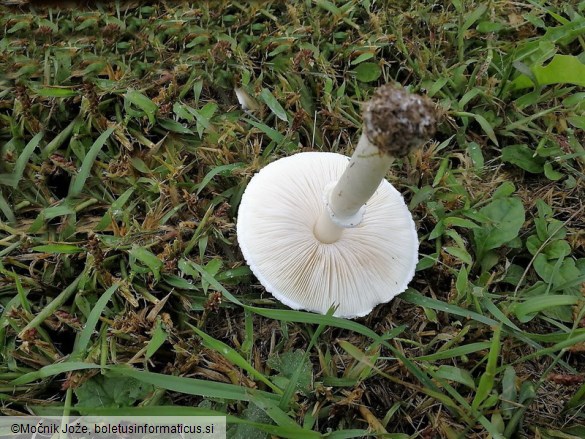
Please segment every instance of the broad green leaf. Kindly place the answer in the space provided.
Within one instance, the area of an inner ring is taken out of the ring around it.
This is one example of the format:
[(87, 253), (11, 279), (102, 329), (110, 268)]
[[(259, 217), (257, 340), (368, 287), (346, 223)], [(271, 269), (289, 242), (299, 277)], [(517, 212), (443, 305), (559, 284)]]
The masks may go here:
[(474, 166), (477, 170), (481, 170), (484, 166), (484, 162), (485, 162), (483, 154), (480, 145), (475, 142), (469, 142), (467, 145), (467, 151), (472, 161)]
[(504, 181), (496, 190), (492, 195), (492, 199), (506, 198), (510, 196), (516, 189), (515, 185), (512, 182), (508, 181)]
[(227, 437), (234, 439), (246, 439), (250, 438), (259, 439), (267, 439), (271, 436), (269, 436), (255, 425), (260, 423), (265, 424), (272, 424), (271, 418), (267, 415), (265, 411), (259, 407), (255, 403), (251, 403), (238, 415), (250, 423), (239, 423), (230, 427), (227, 431)]
[(132, 378), (108, 374), (106, 375), (97, 375), (86, 381), (74, 390), (76, 396), (78, 401), (76, 405), (78, 407), (90, 408), (101, 407), (124, 407), (131, 406), (138, 401), (141, 400), (154, 390), (153, 386)]
[(360, 55), (351, 62), (351, 65), (356, 65), (361, 63), (375, 56), (376, 55), (372, 52), (365, 52)]
[[(210, 261), (204, 268), (207, 273), (211, 276), (215, 278), (216, 273), (217, 274), (221, 267), (223, 263), (221, 259), (219, 258), (215, 258)], [(205, 294), (207, 294), (208, 289), (209, 285), (203, 278), (202, 281), (202, 287)]]
[(425, 255), (420, 258), (417, 264), (416, 269), (417, 272), (420, 271), (427, 269), (433, 266), (437, 263), (439, 257), (437, 253), (430, 255)]
[(549, 260), (546, 254), (540, 253), (534, 258), (534, 268), (538, 275), (547, 283), (551, 283), (553, 286), (558, 287), (576, 278), (580, 277), (580, 270), (575, 265), (575, 261), (571, 258)]
[(482, 116), (478, 114), (475, 114), (474, 117), (481, 127), (482, 129), (493, 143), (497, 146), (499, 146), (499, 143), (496, 136), (493, 128), (491, 124)]
[(585, 130), (585, 116), (584, 116), (572, 115), (574, 116), (570, 116), (567, 118), (568, 122), (576, 128), (578, 128), (582, 130)]
[(537, 235), (530, 235), (526, 241), (526, 247), (530, 254), (535, 255), (539, 252), (539, 250), (543, 243), (543, 241), (541, 241)]
[(215, 279), (220, 282), (231, 283), (236, 283), (239, 279), (249, 277), (252, 273), (248, 266), (241, 266), (236, 268), (227, 270), (220, 273), (215, 276)]
[(531, 173), (543, 173), (545, 160), (537, 155), (534, 150), (525, 145), (511, 145), (502, 148), (501, 155), (501, 159), (506, 162), (511, 163)]
[(305, 356), (302, 350), (298, 349), (294, 351), (289, 351), (274, 355), (270, 357), (267, 362), (268, 366), (279, 372), (279, 377), (286, 379), (281, 387), (285, 387), (290, 379), (296, 379), (294, 386), (296, 390), (307, 394), (310, 392), (312, 384), (312, 366), (310, 362)]
[(148, 168), (146, 164), (141, 158), (137, 157), (133, 157), (129, 160), (134, 168), (139, 171), (146, 174), (150, 174), (151, 170)]
[(446, 76), (442, 76), (437, 79), (432, 84), (428, 89), (428, 97), (432, 97), (438, 92), (449, 82), (449, 78)]
[(554, 240), (548, 244), (544, 247), (543, 252), (549, 259), (555, 259), (562, 258), (568, 256), (571, 252), (571, 246), (567, 241), (563, 240)]
[(482, 228), (473, 229), (477, 255), (477, 257), (480, 261), (488, 250), (495, 249), (517, 237), (520, 229), (525, 221), (525, 213), (523, 205), (520, 199), (515, 197), (504, 198), (496, 199), (486, 206), (485, 206), (478, 212), (489, 221), (484, 223)]
[(382, 72), (381, 68), (377, 63), (369, 62), (365, 62), (360, 64), (356, 67), (354, 71), (357, 79), (362, 82), (372, 82), (377, 80), (381, 76)]
[(555, 219), (549, 219), (546, 225), (546, 237), (550, 237), (551, 240), (556, 239), (564, 239), (567, 235), (567, 230), (562, 221)]
[(173, 106), (173, 111), (176, 116), (180, 119), (184, 119), (190, 122), (194, 122), (195, 121), (195, 117), (193, 111), (197, 111), (192, 108), (186, 105), (179, 102), (175, 102)]
[(557, 181), (564, 177), (566, 175), (554, 169), (552, 163), (547, 161), (544, 165), (544, 173), (547, 178), (552, 181)]
[(50, 154), (62, 146), (65, 141), (69, 138), (75, 127), (81, 124), (81, 117), (76, 117), (68, 126), (57, 134), (43, 149), (41, 154), (44, 159), (48, 158)]
[[(581, 62), (577, 56), (569, 55), (556, 54), (550, 62), (546, 66), (540, 65), (536, 65), (530, 66), (532, 72), (538, 84), (538, 85), (567, 84), (571, 84), (581, 86), (585, 86), (585, 64)], [(530, 87), (534, 84), (527, 75), (522, 75), (514, 80), (512, 84), (514, 88), (519, 89)]]
[(552, 27), (547, 27), (545, 34), (543, 38), (561, 45), (566, 46), (585, 33), (585, 18), (581, 15), (576, 14), (572, 20), (570, 21), (553, 12), (554, 11), (548, 8), (547, 13), (554, 17), (557, 22), (562, 23), (560, 26)]
[(462, 266), (457, 275), (455, 286), (458, 293), (458, 297), (465, 297), (469, 288), (468, 270), (467, 270), (466, 266)]
[(199, 115), (204, 118), (208, 121), (213, 117), (218, 108), (218, 104), (214, 102), (207, 102), (199, 111)]
[(281, 44), (269, 53), (268, 54), (269, 57), (274, 57), (279, 54), (289, 51), (289, 50), (291, 47), (291, 45), (289, 44)]
[(167, 275), (163, 276), (163, 281), (164, 281), (171, 286), (179, 289), (190, 290), (196, 290), (199, 288), (194, 285), (187, 280), (173, 275)]
[(341, 13), (340, 9), (333, 3), (327, 0), (315, 0), (315, 4), (321, 8), (337, 16), (339, 16)]

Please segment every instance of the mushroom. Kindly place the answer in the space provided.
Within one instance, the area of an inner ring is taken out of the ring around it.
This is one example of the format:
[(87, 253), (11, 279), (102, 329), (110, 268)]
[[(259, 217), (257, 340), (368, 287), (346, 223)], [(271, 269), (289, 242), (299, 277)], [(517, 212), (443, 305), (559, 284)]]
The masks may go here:
[(292, 309), (302, 309), (325, 314), (333, 305), (335, 317), (354, 318), (366, 315), (378, 304), (387, 302), (405, 290), (413, 277), (418, 258), (418, 239), (414, 222), (402, 196), (384, 177), (395, 157), (402, 157), (431, 137), (435, 129), (435, 108), (428, 98), (410, 93), (393, 85), (385, 85), (376, 90), (372, 98), (365, 106), (363, 131), (351, 159), (341, 154), (320, 152), (303, 152), (272, 162), (253, 177), (244, 192), (238, 212), (237, 229), (238, 240), (243, 254), (252, 271), (268, 292)]

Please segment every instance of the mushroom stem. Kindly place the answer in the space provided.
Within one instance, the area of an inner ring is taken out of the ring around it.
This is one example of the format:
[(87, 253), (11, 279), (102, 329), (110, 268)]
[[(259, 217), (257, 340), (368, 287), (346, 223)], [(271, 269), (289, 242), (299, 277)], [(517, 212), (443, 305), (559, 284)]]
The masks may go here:
[(335, 242), (340, 238), (345, 228), (355, 227), (360, 224), (363, 214), (365, 205), (378, 188), (394, 158), (382, 151), (370, 142), (365, 133), (362, 133), (356, 149), (353, 154), (347, 167), (342, 175), (333, 188), (326, 189), (324, 196), (325, 208), (316, 222), (314, 229), (314, 235), (320, 241), (327, 244)]
[[(350, 222), (375, 192), (394, 160), (393, 157), (381, 151), (369, 141), (363, 132), (356, 148), (346, 169), (330, 194), (330, 207), (338, 220), (343, 223)], [(358, 224), (349, 224), (350, 227)]]
[(315, 224), (313, 232), (316, 239), (325, 244), (329, 244), (333, 243), (337, 241), (341, 238), (344, 228), (338, 225), (333, 222), (330, 215), (326, 209), (320, 215), (317, 220)]
[(354, 227), (360, 224), (365, 208), (365, 204), (375, 192), (395, 157), (404, 157), (413, 149), (419, 146), (434, 134), (436, 121), (435, 107), (428, 98), (410, 93), (403, 89), (387, 84), (377, 89), (372, 98), (366, 105), (363, 115), (364, 125), (361, 137), (348, 165), (340, 179), (336, 182), (334, 187), (329, 186), (325, 188), (324, 198), (325, 208), (314, 227), (314, 236), (323, 243), (333, 243), (341, 237), (344, 228)]

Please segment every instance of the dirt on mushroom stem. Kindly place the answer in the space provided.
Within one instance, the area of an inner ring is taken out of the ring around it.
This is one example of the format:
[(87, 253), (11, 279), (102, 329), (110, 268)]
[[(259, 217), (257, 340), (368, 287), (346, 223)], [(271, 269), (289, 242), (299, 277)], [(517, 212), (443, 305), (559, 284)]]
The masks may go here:
[(408, 92), (391, 84), (387, 84), (378, 88), (371, 99), (366, 105), (363, 116), (364, 122), (364, 131), (369, 141), (376, 146), (383, 152), (395, 157), (402, 157), (409, 154), (411, 150), (421, 145), (433, 136), (436, 130), (437, 112), (434, 104), (428, 97)]

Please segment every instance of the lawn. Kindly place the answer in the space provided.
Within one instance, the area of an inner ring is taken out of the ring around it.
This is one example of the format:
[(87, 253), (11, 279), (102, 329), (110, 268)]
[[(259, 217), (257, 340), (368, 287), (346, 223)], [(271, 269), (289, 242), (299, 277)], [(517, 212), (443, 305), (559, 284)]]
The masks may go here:
[[(167, 413), (228, 415), (229, 438), (345, 438), (370, 436), (392, 438), (584, 438), (585, 430), (585, 1), (531, 0), (517, 2), (324, 0), (277, 2), (32, 2), (0, 1), (0, 263), (0, 411), (3, 415), (81, 413), (150, 415)], [(386, 177), (404, 196), (415, 221), (420, 243), (418, 269), (407, 291), (363, 317), (351, 320), (289, 309), (267, 293), (245, 263), (235, 235), (240, 197), (253, 175), (274, 160), (308, 150), (352, 154), (362, 130), (361, 106), (380, 84), (394, 83), (433, 99), (440, 116), (436, 135), (420, 148), (393, 163)]]

